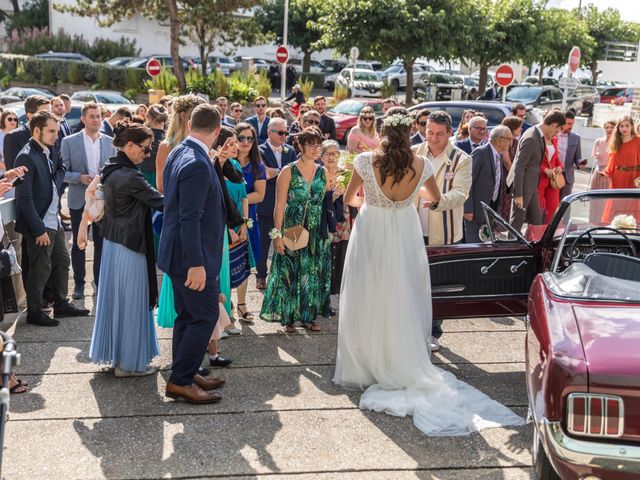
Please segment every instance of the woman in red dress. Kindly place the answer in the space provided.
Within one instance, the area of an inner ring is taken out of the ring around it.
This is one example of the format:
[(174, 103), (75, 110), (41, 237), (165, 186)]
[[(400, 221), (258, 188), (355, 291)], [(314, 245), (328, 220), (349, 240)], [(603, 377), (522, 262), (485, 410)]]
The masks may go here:
[(548, 223), (551, 218), (557, 209), (560, 201), (560, 189), (554, 189), (551, 185), (551, 178), (555, 173), (563, 171), (562, 164), (560, 163), (557, 144), (557, 137), (554, 137), (550, 142), (545, 139), (546, 144), (545, 155), (541, 163), (541, 172), (538, 189), (539, 200), (541, 211), (544, 211), (544, 224)]
[[(607, 166), (601, 174), (610, 178), (611, 182), (611, 188), (623, 189), (640, 188), (640, 138), (636, 134), (632, 118), (628, 115), (619, 120), (611, 140), (610, 147), (609, 161)], [(616, 215), (633, 215), (640, 224), (640, 202), (636, 199), (621, 200), (621, 199), (608, 201), (605, 207), (602, 220), (603, 224), (609, 224)]]

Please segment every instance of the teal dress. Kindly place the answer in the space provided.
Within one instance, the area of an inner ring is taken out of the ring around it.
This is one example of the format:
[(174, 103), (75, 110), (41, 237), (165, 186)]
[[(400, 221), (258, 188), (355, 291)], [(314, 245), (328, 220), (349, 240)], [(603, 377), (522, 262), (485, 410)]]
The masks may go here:
[[(242, 201), (248, 197), (245, 183), (234, 183), (226, 179), (225, 180), (229, 195), (236, 207), (239, 213), (242, 215)], [(255, 268), (255, 260), (250, 241), (249, 243), (249, 264), (251, 268)], [(241, 173), (244, 172), (239, 162), (233, 159), (229, 159), (232, 165)], [(257, 223), (254, 223), (253, 228), (246, 231), (249, 237), (252, 229), (258, 229)], [(236, 227), (234, 231), (238, 232), (241, 227)]]
[(309, 242), (306, 247), (295, 251), (286, 250), (283, 255), (274, 253), (260, 317), (267, 321), (277, 321), (286, 326), (298, 321), (304, 324), (314, 323), (318, 315), (328, 316), (328, 300), (330, 292), (331, 266), (330, 242), (328, 238), (322, 238), (321, 221), (326, 181), (323, 167), (318, 167), (311, 182), (311, 188), (298, 169), (296, 165), (291, 164), (291, 179), (284, 219), (284, 228), (302, 224), (306, 204), (309, 199), (304, 226), (309, 232)]

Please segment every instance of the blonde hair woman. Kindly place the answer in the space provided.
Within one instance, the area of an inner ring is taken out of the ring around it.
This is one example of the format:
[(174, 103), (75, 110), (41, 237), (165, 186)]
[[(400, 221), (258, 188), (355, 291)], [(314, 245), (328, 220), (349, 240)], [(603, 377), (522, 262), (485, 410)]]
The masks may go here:
[(180, 144), (186, 137), (188, 132), (187, 126), (191, 113), (196, 106), (206, 102), (201, 98), (191, 94), (175, 98), (172, 105), (173, 109), (169, 123), (166, 138), (159, 146), (156, 158), (156, 176), (157, 188), (161, 193), (163, 190), (163, 172), (168, 155), (175, 146)]
[(357, 154), (373, 150), (377, 147), (380, 139), (375, 128), (375, 113), (372, 107), (366, 106), (361, 109), (358, 119), (357, 126), (352, 129), (348, 136), (347, 147), (348, 152)]

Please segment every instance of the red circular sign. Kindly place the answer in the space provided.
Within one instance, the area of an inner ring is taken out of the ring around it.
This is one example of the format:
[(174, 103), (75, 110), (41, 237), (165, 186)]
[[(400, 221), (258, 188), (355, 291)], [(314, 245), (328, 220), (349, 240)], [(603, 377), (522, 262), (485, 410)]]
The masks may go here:
[(495, 80), (498, 86), (502, 87), (506, 87), (510, 85), (514, 81), (515, 77), (515, 73), (513, 69), (510, 65), (504, 64), (498, 67), (495, 74)]
[(150, 58), (152, 59), (149, 59), (146, 66), (146, 70), (149, 75), (153, 77), (159, 75), (162, 67), (160, 61), (154, 58)]
[(570, 52), (569, 57), (569, 71), (574, 74), (579, 67), (581, 58), (581, 52), (579, 47), (574, 46)]
[(282, 46), (279, 46), (276, 52), (276, 59), (279, 63), (283, 64), (287, 62), (289, 55), (287, 48), (284, 45), (280, 45)]

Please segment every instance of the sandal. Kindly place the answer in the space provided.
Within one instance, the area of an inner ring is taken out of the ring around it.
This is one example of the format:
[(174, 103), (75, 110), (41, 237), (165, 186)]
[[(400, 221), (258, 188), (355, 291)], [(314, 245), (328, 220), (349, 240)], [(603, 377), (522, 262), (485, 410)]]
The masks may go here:
[(303, 327), (307, 330), (316, 332), (321, 330), (320, 326), (317, 323), (313, 322), (311, 323), (303, 323)]
[(13, 394), (18, 394), (25, 393), (28, 391), (28, 387), (22, 382), (23, 381), (17, 380), (14, 386), (10, 387), (10, 393)]
[(296, 329), (295, 326), (291, 325), (286, 325), (284, 328), (284, 332), (287, 333), (296, 333)]
[(237, 312), (241, 315), (242, 318), (240, 320), (246, 323), (253, 323), (254, 319), (254, 317), (252, 313), (247, 310), (243, 312), (241, 308), (239, 307), (244, 306), (246, 307), (246, 304), (242, 303), (243, 304), (238, 304), (236, 308)]

